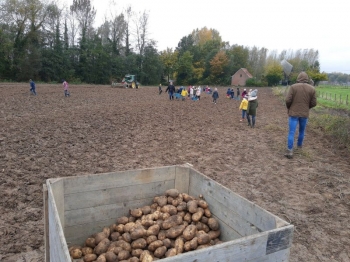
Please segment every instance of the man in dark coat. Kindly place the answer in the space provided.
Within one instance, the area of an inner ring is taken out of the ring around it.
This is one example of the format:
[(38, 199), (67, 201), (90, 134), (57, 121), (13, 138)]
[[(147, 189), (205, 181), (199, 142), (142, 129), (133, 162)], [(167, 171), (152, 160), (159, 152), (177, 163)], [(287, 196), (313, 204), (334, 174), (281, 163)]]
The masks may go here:
[(169, 99), (171, 100), (174, 100), (174, 97), (175, 87), (171, 81), (168, 87), (167, 86), (166, 93), (167, 91), (169, 95)]
[(296, 130), (297, 125), (299, 124), (299, 133), (297, 143), (297, 148), (301, 150), (305, 134), (305, 131), (308, 120), (309, 114), (309, 110), (317, 105), (317, 102), (315, 88), (309, 84), (309, 77), (305, 72), (301, 72), (297, 78), (297, 83), (291, 86), (288, 91), (286, 98), (286, 106), (288, 110), (289, 122), (288, 144), (287, 151), (285, 155), (288, 158), (293, 158), (293, 151), (294, 137)]

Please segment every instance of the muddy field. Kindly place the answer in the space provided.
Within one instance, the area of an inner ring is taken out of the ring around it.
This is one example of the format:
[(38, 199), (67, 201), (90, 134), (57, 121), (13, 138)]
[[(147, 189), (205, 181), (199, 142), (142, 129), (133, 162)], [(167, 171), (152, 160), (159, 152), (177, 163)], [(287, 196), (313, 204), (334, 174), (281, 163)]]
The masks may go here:
[(71, 86), (71, 97), (65, 99), (61, 85), (37, 85), (37, 96), (29, 95), (29, 84), (0, 84), (0, 261), (43, 261), (43, 213), (42, 186), (47, 178), (59, 177), (188, 163), (201, 172), (276, 215), (295, 225), (294, 241), (291, 250), (291, 261), (350, 261), (350, 155), (333, 147), (332, 140), (324, 136), (322, 131), (308, 126), (303, 150), (290, 160), (283, 157), (287, 134), (287, 117), (285, 107), (269, 88), (260, 88), (258, 94), (259, 104), (255, 129), (249, 128), (245, 122), (240, 122), (239, 102), (225, 98), (226, 88), (219, 89), (220, 97), (216, 105), (212, 103), (209, 95), (203, 94), (200, 101), (169, 101), (166, 93), (159, 96), (157, 88), (125, 89), (114, 89), (107, 86)]

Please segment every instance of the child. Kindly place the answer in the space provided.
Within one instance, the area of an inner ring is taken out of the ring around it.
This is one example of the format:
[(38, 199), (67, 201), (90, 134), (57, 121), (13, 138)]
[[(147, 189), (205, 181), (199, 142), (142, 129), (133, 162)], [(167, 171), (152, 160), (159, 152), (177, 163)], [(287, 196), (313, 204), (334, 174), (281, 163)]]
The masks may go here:
[(69, 87), (67, 81), (63, 80), (63, 85), (64, 93), (65, 97), (69, 97), (70, 95), (69, 91), (68, 90)]
[(247, 96), (244, 96), (239, 108), (239, 110), (242, 110), (242, 119), (240, 119), (240, 123), (241, 122), (244, 120), (248, 106), (248, 103)]
[(162, 92), (162, 86), (163, 85), (159, 84), (159, 96)]
[(198, 100), (200, 100), (201, 92), (201, 87), (199, 86), (196, 91), (196, 96)]
[(216, 101), (219, 97), (219, 95), (216, 87), (212, 95), (213, 100), (213, 104), (214, 102), (216, 105)]
[(184, 87), (181, 92), (182, 100), (183, 101), (185, 101), (185, 99), (188, 95), (188, 92)]
[(33, 80), (31, 78), (30, 81), (30, 88), (31, 86), (30, 91), (31, 93), (36, 96), (37, 95), (36, 90), (36, 86)]
[(238, 86), (237, 89), (237, 100), (240, 100), (240, 91)]
[[(257, 93), (257, 89), (253, 90), (255, 91), (251, 91), (251, 94), (249, 98), (248, 99), (247, 117), (248, 122), (248, 126), (252, 126), (250, 127), (253, 128), (255, 127), (256, 114), (256, 111), (258, 106)], [(252, 121), (251, 123), (250, 116), (252, 116)]]
[(231, 97), (231, 90), (229, 87), (226, 93), (226, 97), (229, 98)]
[(231, 99), (234, 99), (234, 89), (232, 87), (231, 92)]

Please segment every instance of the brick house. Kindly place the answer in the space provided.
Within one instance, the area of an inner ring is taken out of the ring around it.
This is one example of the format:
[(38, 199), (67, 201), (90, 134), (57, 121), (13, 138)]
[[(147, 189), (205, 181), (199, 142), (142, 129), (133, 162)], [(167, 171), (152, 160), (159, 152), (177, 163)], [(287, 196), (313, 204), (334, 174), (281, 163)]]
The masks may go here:
[(245, 86), (246, 84), (246, 80), (254, 77), (248, 72), (249, 71), (245, 68), (240, 68), (233, 76), (232, 74), (231, 81), (231, 85), (236, 86)]

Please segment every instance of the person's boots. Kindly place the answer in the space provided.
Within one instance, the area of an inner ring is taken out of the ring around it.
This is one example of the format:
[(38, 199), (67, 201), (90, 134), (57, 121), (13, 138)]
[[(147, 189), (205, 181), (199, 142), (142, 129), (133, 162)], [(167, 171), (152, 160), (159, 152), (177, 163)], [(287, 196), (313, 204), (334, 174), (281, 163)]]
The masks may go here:
[(248, 126), (252, 126), (251, 125), (250, 117), (247, 117), (248, 122)]
[(291, 149), (287, 149), (285, 154), (283, 155), (289, 159), (292, 159), (293, 157), (293, 150)]

